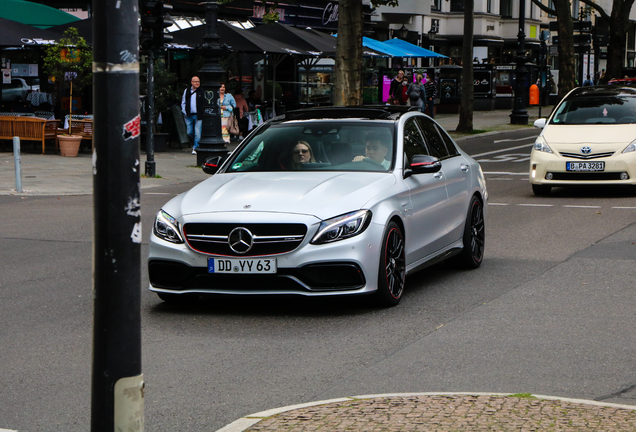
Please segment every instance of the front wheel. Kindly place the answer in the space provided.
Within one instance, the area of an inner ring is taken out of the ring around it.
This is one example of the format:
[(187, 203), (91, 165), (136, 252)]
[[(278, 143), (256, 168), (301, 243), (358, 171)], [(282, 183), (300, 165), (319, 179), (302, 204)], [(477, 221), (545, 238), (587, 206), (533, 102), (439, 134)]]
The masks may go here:
[(482, 202), (474, 195), (471, 200), (468, 213), (466, 219), (463, 240), (463, 249), (460, 254), (456, 256), (456, 262), (462, 267), (470, 269), (478, 268), (481, 264), (483, 260), (485, 244), (485, 225), (483, 207)]
[(395, 306), (400, 302), (405, 283), (406, 267), (404, 238), (401, 230), (395, 222), (390, 222), (387, 226), (382, 243), (382, 247), (379, 265), (378, 280), (378, 289), (376, 293), (376, 298), (380, 306)]

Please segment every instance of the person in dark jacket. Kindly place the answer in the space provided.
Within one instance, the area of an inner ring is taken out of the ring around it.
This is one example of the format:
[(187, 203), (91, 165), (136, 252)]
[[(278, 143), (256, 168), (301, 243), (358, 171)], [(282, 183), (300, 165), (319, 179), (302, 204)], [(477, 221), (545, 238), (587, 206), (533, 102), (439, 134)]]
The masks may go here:
[(389, 99), (398, 100), (400, 105), (404, 104), (402, 97), (403, 92), (402, 91), (402, 84), (404, 76), (404, 71), (400, 70), (395, 78), (391, 82), (389, 92)]
[(424, 88), (426, 96), (426, 108), (428, 111), (428, 115), (432, 118), (434, 118), (434, 105), (435, 99), (437, 95), (437, 85), (435, 81), (432, 77), (427, 75), (425, 78), (426, 81), (424, 85)]
[(202, 124), (202, 117), (198, 117), (197, 114), (202, 116), (204, 103), (203, 92), (200, 86), (200, 78), (194, 75), (191, 80), (191, 86), (184, 91), (182, 98), (181, 108), (187, 128), (187, 135), (194, 140), (192, 154), (196, 154), (196, 151), (199, 146), (199, 142), (201, 138)]

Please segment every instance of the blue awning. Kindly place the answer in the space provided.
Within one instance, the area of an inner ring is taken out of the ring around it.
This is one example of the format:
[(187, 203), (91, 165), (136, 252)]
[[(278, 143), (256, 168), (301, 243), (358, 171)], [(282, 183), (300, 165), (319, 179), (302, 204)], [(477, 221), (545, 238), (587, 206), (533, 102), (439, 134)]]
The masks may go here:
[(364, 36), (362, 42), (363, 46), (381, 52), (385, 54), (389, 57), (412, 57), (409, 53), (399, 48), (384, 44), (384, 43)]
[(390, 46), (409, 53), (409, 55), (403, 57), (435, 58), (448, 58), (448, 57), (427, 49), (418, 46), (397, 38), (394, 38), (389, 40), (382, 42), (382, 44)]
[[(394, 39), (382, 42), (368, 37), (363, 37), (362, 43), (363, 47), (367, 48), (380, 53), (384, 54), (384, 57), (413, 58), (449, 58), (445, 56), (424, 48), (422, 48), (399, 39)], [(372, 54), (365, 51), (365, 55), (378, 56), (378, 54)], [(337, 34), (332, 36), (337, 37)]]

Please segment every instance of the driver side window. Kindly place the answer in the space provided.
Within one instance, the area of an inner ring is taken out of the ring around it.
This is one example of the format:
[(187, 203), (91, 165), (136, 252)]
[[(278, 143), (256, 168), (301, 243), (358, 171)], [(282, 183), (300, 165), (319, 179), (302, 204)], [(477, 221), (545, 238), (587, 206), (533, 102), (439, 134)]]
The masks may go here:
[(430, 154), (427, 148), (424, 140), (417, 126), (416, 126), (414, 118), (409, 118), (404, 125), (404, 152), (406, 156), (405, 163), (410, 164), (413, 156), (418, 154), (423, 155), (428, 155)]

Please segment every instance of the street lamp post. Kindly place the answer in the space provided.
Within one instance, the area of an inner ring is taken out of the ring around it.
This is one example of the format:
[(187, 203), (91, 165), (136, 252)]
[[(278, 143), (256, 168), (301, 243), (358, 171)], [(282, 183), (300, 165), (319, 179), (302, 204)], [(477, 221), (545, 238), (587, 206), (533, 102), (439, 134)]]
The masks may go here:
[(515, 90), (515, 95), (513, 109), (510, 115), (510, 124), (523, 125), (527, 125), (529, 116), (525, 108), (525, 83), (528, 72), (525, 66), (527, 58), (525, 51), (525, 34), (524, 30), (525, 24), (525, 0), (520, 0), (519, 7), (519, 24), (518, 43), (516, 63), (515, 76), (516, 83)]
[(219, 63), (219, 57), (223, 51), (217, 31), (217, 23), (218, 5), (216, 1), (209, 1), (202, 3), (205, 7), (206, 31), (204, 38), (204, 44), (199, 47), (202, 51), (204, 58), (204, 63), (199, 73), (204, 96), (204, 104), (202, 116), (202, 131), (197, 152), (197, 166), (202, 165), (207, 158), (217, 156), (226, 156), (228, 152), (222, 136), (221, 111), (218, 103), (219, 97), (220, 81), (224, 72)]

